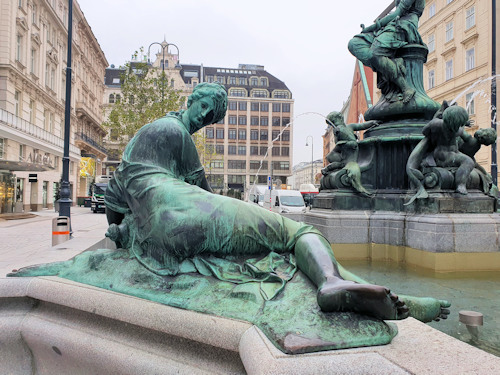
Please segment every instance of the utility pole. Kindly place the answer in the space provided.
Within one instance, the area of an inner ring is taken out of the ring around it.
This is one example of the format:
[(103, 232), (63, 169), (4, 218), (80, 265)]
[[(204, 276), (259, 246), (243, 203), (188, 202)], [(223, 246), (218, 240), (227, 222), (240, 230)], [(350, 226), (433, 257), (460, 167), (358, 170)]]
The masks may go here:
[(64, 151), (62, 163), (63, 170), (62, 172), (61, 187), (59, 205), (59, 216), (66, 216), (70, 219), (70, 208), (72, 204), (69, 177), (69, 153), (70, 135), (71, 127), (70, 123), (71, 115), (71, 96), (72, 74), (71, 60), (72, 56), (72, 16), (73, 0), (68, 0), (68, 37), (66, 77), (66, 88), (65, 111), (64, 136)]

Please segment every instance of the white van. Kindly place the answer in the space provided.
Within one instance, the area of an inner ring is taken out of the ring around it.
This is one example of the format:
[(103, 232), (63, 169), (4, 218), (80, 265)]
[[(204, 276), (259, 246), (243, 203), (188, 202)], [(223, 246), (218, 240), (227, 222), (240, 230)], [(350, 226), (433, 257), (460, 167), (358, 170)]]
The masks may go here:
[(246, 201), (253, 204), (258, 204), (259, 206), (263, 206), (264, 201), (264, 197), (265, 191), (269, 189), (267, 185), (252, 185), (248, 191), (247, 193), (247, 197)]
[(306, 207), (302, 196), (300, 192), (295, 190), (266, 190), (264, 197), (264, 208), (280, 213), (300, 213), (306, 211)]

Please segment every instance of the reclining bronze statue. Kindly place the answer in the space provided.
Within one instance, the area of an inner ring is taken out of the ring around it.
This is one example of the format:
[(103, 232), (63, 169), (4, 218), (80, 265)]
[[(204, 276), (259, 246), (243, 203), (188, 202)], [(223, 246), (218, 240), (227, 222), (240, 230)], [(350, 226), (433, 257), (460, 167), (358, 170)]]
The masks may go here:
[[(353, 312), (381, 319), (403, 319), (410, 315), (424, 321), (447, 318), (449, 303), (431, 298), (399, 297), (385, 287), (366, 283), (348, 272), (337, 263), (330, 245), (320, 232), (311, 226), (296, 222), (256, 206), (231, 198), (212, 193), (190, 134), (222, 119), (226, 112), (227, 98), (225, 89), (219, 84), (201, 83), (189, 98), (186, 110), (170, 113), (160, 119), (141, 128), (125, 149), (122, 162), (110, 183), (106, 193), (107, 217), (110, 225), (107, 234), (117, 245), (119, 249), (84, 252), (70, 261), (25, 268), (8, 276), (56, 275), (114, 290), (162, 301), (162, 295), (168, 295), (176, 278), (184, 280), (184, 275), (197, 275), (197, 281), (184, 291), (187, 304), (190, 298), (191, 288), (201, 283), (200, 277), (242, 286), (253, 283), (259, 285), (264, 300), (270, 302), (282, 298), (283, 290), (287, 288), (298, 269), (314, 284), (317, 305), (323, 313), (336, 312)], [(147, 293), (137, 289), (150, 280)], [(277, 283), (278, 287), (271, 290), (266, 287), (265, 283)], [(133, 267), (132, 275), (126, 272), (126, 267)], [(247, 292), (239, 292), (239, 296), (245, 295), (249, 298)], [(167, 279), (171, 287), (164, 287)]]

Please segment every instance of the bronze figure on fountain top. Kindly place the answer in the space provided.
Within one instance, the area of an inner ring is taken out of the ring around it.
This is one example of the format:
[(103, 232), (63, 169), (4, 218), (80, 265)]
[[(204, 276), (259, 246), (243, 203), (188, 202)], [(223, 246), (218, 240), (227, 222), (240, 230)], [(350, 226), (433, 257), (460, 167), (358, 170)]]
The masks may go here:
[(350, 40), (348, 46), (349, 51), (365, 65), (372, 68), (377, 74), (377, 84), (383, 94), (380, 101), (366, 112), (365, 116), (367, 120), (378, 120), (389, 121), (407, 118), (432, 118), (432, 115), (440, 106), (426, 95), (422, 82), (422, 74), (423, 64), (426, 60), (428, 51), (418, 31), (418, 21), (425, 7), (425, 0), (396, 0), (396, 10), (367, 27), (362, 26), (362, 31)]

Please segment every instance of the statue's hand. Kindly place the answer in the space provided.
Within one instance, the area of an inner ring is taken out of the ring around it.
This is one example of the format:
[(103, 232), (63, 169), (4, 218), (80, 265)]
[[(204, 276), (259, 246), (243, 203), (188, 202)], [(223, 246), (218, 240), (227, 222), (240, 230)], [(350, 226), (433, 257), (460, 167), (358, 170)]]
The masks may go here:
[(321, 170), (322, 175), (326, 176), (327, 175), (329, 171), (328, 167), (326, 167), (322, 169)]

